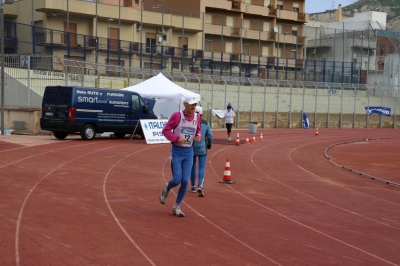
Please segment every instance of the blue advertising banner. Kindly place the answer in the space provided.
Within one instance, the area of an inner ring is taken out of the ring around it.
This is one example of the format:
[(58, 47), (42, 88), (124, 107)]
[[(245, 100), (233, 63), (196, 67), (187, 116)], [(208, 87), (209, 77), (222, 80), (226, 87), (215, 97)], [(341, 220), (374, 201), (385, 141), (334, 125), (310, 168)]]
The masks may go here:
[(377, 114), (384, 116), (390, 116), (391, 114), (391, 108), (387, 107), (377, 106), (369, 106), (365, 107), (365, 109), (368, 113), (368, 115)]
[(303, 112), (303, 128), (308, 128), (306, 129), (310, 128), (309, 125), (309, 121), (308, 116), (307, 114)]

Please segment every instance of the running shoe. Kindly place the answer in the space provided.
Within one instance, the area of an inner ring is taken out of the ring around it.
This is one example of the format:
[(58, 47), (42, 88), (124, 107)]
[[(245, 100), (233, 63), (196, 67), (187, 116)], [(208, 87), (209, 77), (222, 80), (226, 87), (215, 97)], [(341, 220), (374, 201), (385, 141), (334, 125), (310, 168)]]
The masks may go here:
[(164, 187), (160, 195), (159, 200), (160, 198), (160, 203), (163, 204), (165, 204), (166, 203), (169, 192), (169, 190), (167, 190), (168, 182)]
[(195, 186), (192, 186), (189, 191), (193, 193), (197, 192), (196, 191), (196, 190)]
[(204, 193), (202, 187), (198, 187), (197, 191), (199, 196), (200, 197), (204, 197)]
[(178, 205), (174, 205), (172, 210), (172, 214), (178, 217), (185, 217), (185, 214), (180, 210), (180, 206)]

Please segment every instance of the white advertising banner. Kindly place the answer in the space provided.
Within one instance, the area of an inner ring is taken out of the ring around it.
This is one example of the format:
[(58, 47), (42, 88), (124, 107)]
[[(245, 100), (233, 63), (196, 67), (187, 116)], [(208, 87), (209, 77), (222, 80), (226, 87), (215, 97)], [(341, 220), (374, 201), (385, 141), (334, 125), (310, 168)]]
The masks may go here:
[(153, 119), (155, 120), (147, 119), (143, 119), (145, 120), (140, 120), (141, 125), (146, 141), (147, 145), (148, 144), (171, 143), (165, 137), (162, 133), (162, 130), (164, 126), (167, 122), (169, 120), (165, 119)]

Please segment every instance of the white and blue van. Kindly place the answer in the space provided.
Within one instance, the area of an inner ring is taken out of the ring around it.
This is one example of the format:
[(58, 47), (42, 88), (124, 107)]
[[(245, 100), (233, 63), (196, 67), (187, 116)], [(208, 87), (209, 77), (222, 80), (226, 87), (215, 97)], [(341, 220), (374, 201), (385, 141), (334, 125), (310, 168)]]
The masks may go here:
[[(155, 100), (151, 99), (143, 98), (138, 94), (134, 92), (125, 90), (113, 90), (83, 87), (69, 86), (49, 86), (45, 88), (42, 104), (40, 123), (41, 129), (51, 131), (57, 139), (65, 139), (70, 134), (75, 134), (80, 133), (83, 140), (90, 140), (94, 139), (97, 133), (112, 132), (116, 138), (122, 138), (127, 134), (132, 134), (136, 128), (135, 133), (140, 135), (144, 139), (144, 135), (139, 122), (140, 119), (157, 119), (152, 110)], [(148, 106), (151, 105), (151, 110)]]

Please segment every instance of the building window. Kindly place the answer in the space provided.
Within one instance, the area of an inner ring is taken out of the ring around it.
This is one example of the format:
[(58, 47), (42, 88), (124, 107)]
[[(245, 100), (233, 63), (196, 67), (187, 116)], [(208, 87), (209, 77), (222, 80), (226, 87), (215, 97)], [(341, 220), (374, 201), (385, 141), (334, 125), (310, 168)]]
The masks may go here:
[(250, 20), (246, 19), (244, 19), (243, 22), (243, 29), (250, 29)]
[(146, 53), (155, 52), (156, 47), (156, 43), (157, 35), (154, 33), (146, 33), (145, 37), (146, 39)]
[(207, 51), (212, 51), (212, 41), (210, 40), (205, 40), (205, 45), (204, 50)]
[(298, 36), (298, 30), (297, 26), (292, 26), (292, 35), (294, 36)]
[(390, 46), (389, 49), (389, 54), (394, 54), (394, 46)]
[(212, 24), (212, 15), (210, 14), (205, 14), (205, 24)]
[(123, 6), (126, 7), (132, 7), (132, 0), (123, 0)]
[(270, 31), (270, 23), (268, 22), (263, 22), (263, 31), (268, 32), (266, 31)]
[(243, 44), (243, 49), (242, 47), (243, 51), (242, 51), (244, 55), (249, 55), (250, 53), (250, 45), (248, 44)]
[(299, 13), (300, 10), (299, 5), (298, 3), (293, 3), (293, 12)]
[(290, 58), (295, 59), (296, 59), (297, 55), (297, 54), (296, 50), (291, 50), (291, 54)]
[(277, 9), (282, 10), (283, 10), (283, 1), (277, 1)]
[(271, 0), (264, 0), (264, 7), (266, 7), (271, 4)]
[(172, 66), (173, 64), (173, 69), (180, 69), (180, 65), (179, 62), (173, 62)]
[(229, 27), (233, 27), (234, 25), (234, 18), (230, 16), (227, 16), (226, 19), (226, 23), (225, 25)]
[(228, 53), (232, 53), (233, 49), (233, 44), (230, 42), (226, 42), (225, 48), (225, 52)]
[(269, 56), (269, 47), (267, 46), (263, 46), (262, 49), (262, 56)]

